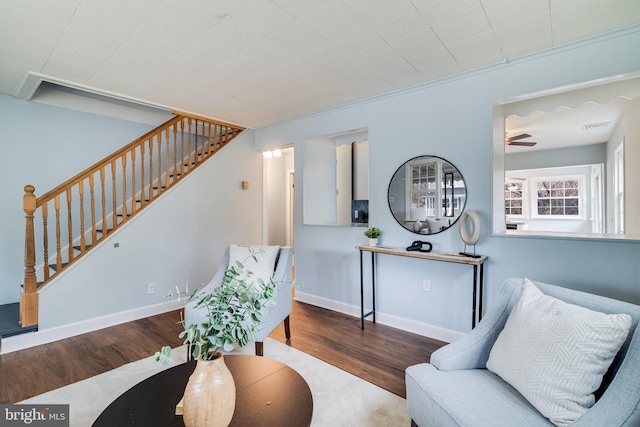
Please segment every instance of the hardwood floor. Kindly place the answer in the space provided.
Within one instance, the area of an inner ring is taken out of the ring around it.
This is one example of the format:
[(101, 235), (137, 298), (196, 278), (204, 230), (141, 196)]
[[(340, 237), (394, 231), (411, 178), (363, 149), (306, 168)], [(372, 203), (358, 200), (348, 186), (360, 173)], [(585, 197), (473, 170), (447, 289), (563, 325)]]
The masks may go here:
[[(295, 302), (291, 318), (291, 346), (388, 390), (405, 398), (404, 371), (408, 366), (429, 361), (431, 353), (446, 343), (386, 326), (365, 321), (365, 330), (360, 329), (360, 319), (314, 306)], [(269, 336), (279, 341), (285, 342), (284, 327), (278, 327)]]
[[(0, 403), (15, 403), (36, 395), (76, 382), (152, 355), (163, 345), (177, 346), (183, 343), (178, 337), (181, 327), (177, 323), (180, 318), (179, 311), (174, 311), (85, 334), (37, 347), (0, 355)], [(353, 374), (403, 397), (405, 393), (404, 370), (411, 365), (428, 361), (431, 353), (445, 343), (378, 324), (366, 323), (364, 331), (360, 329), (360, 319), (295, 301), (291, 317), (291, 346)], [(285, 343), (284, 328), (280, 326), (269, 336)], [(268, 358), (268, 348), (264, 354)]]

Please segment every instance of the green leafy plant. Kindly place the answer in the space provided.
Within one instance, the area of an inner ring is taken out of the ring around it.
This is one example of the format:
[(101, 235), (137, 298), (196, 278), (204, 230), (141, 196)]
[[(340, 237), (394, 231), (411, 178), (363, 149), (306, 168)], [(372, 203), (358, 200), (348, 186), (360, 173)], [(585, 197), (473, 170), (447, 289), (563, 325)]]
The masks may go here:
[[(188, 301), (196, 300), (195, 309), (205, 308), (207, 315), (207, 321), (201, 324), (187, 324), (182, 317), (181, 323), (185, 329), (179, 335), (190, 348), (195, 359), (201, 357), (205, 360), (215, 359), (221, 350), (232, 351), (236, 344), (242, 347), (246, 346), (262, 319), (261, 309), (272, 302), (277, 290), (277, 284), (271, 279), (267, 284), (260, 278), (253, 278), (253, 273), (245, 268), (243, 262), (238, 261), (226, 270), (222, 284), (211, 292), (207, 292), (200, 287), (190, 296)], [(170, 346), (165, 346), (154, 355), (156, 360), (166, 365), (170, 358), (171, 350)], [(250, 255), (255, 259), (259, 251), (255, 251)], [(178, 299), (182, 294), (178, 292)]]
[(378, 238), (382, 233), (380, 229), (375, 227), (370, 227), (363, 233), (366, 237), (371, 238)]

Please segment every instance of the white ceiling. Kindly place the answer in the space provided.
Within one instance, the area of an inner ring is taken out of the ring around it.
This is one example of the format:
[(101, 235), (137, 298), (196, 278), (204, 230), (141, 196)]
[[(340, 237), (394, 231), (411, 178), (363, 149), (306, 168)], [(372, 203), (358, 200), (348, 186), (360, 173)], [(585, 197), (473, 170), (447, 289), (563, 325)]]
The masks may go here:
[(519, 146), (505, 146), (505, 154), (518, 153), (530, 151), (538, 151), (595, 144), (607, 142), (611, 137), (622, 114), (631, 107), (633, 100), (622, 98), (616, 98), (605, 104), (589, 102), (575, 108), (561, 106), (552, 112), (535, 111), (525, 117), (512, 115), (505, 119), (505, 129), (507, 129), (507, 136), (511, 137), (525, 133), (530, 134), (530, 138), (520, 139), (524, 142), (536, 142), (535, 146), (531, 147)]
[(505, 145), (505, 154), (529, 152), (604, 143), (611, 139), (623, 115), (632, 115), (636, 118), (640, 112), (640, 73), (636, 72), (625, 75), (619, 75), (594, 82), (587, 82), (565, 88), (556, 88), (537, 94), (530, 94), (516, 100), (504, 104), (505, 125), (506, 137), (511, 138), (525, 133), (532, 136), (518, 140), (524, 142), (537, 142), (533, 147)]
[(605, 32), (640, 23), (640, 0), (134, 0), (0, 0), (0, 93), (27, 98), (33, 93), (27, 73), (51, 81), (177, 110), (186, 111), (253, 127), (263, 126), (357, 100), (397, 90)]

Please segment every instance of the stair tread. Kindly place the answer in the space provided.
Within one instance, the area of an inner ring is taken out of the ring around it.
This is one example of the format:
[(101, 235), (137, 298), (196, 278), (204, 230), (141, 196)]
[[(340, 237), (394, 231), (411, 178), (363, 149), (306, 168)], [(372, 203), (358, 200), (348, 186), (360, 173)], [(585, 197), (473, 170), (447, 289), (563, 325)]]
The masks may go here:
[[(49, 268), (55, 271), (57, 271), (57, 264), (49, 264)], [(62, 269), (68, 265), (70, 263), (66, 262), (61, 263), (61, 265)]]
[(34, 325), (26, 327), (22, 327), (19, 323), (20, 314), (19, 313), (19, 303), (9, 303), (11, 304), (0, 305), (0, 337), (7, 337), (30, 332), (34, 332), (38, 330), (38, 326)]

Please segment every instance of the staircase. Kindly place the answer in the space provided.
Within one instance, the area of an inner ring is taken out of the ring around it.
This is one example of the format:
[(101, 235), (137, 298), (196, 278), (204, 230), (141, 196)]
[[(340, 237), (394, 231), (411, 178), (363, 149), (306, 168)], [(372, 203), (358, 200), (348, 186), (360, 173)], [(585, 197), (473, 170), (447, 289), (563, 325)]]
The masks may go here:
[(25, 249), (25, 271), (20, 302), (20, 326), (33, 328), (38, 322), (38, 292), (112, 233), (121, 227), (238, 136), (246, 128), (201, 117), (174, 112), (175, 117), (97, 163), (40, 197), (36, 197), (34, 186), (28, 185), (24, 187), (23, 206), (26, 216)]

